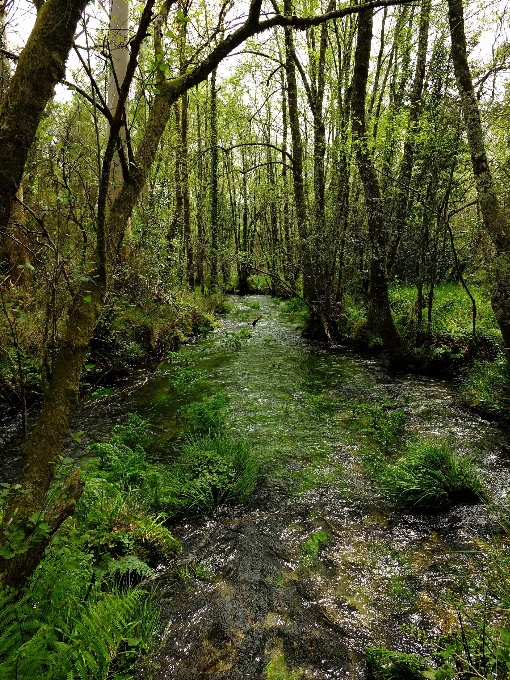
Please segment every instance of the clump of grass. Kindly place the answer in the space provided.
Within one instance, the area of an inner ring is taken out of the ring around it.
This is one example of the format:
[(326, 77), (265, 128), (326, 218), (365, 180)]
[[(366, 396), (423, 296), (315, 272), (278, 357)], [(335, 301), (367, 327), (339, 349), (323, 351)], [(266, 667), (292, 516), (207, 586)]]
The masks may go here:
[(244, 328), (239, 331), (227, 332), (224, 337), (223, 342), (226, 348), (231, 350), (238, 351), (243, 347), (243, 342), (249, 340), (252, 336), (252, 335), (249, 329)]
[(463, 381), (459, 391), (459, 399), (461, 403), (470, 407), (479, 408), (495, 415), (507, 415), (510, 408), (510, 364), (505, 358), (492, 362), (474, 361), (465, 373)]
[(193, 402), (185, 406), (179, 411), (179, 415), (183, 418), (187, 434), (192, 437), (218, 435), (225, 428), (227, 417), (228, 402), (226, 396), (222, 391), (211, 396), (205, 397), (201, 402)]
[(398, 505), (413, 510), (431, 512), (444, 510), (457, 503), (476, 502), (487, 497), (484, 485), (471, 457), (467, 455), (459, 455), (447, 441), (421, 440), (409, 443), (403, 456), (380, 473), (382, 486), (391, 500)]
[(247, 443), (235, 438), (223, 434), (219, 436), (209, 436), (189, 441), (185, 444), (178, 465), (170, 472), (177, 483), (171, 483), (169, 497), (162, 497), (162, 505), (173, 514), (196, 515), (207, 514), (220, 504), (228, 502), (238, 502), (246, 500), (255, 488), (258, 476), (258, 463)]
[(225, 395), (220, 393), (184, 407), (180, 412), (185, 422), (186, 434), (177, 459), (170, 465), (151, 464), (146, 459), (144, 447), (147, 437), (148, 423), (137, 416), (131, 415), (126, 426), (116, 426), (108, 442), (91, 445), (90, 449), (97, 457), (96, 462), (88, 462), (89, 466), (104, 483), (117, 486), (147, 511), (161, 513), (163, 517), (184, 516), (208, 514), (221, 503), (244, 501), (253, 491), (257, 482), (260, 464), (247, 442), (230, 434), (226, 428), (228, 405)]
[(307, 305), (302, 299), (298, 298), (291, 298), (284, 303), (281, 307), (281, 311), (286, 314), (294, 314), (306, 312), (308, 311)]
[(412, 654), (391, 651), (383, 647), (379, 648), (367, 648), (366, 652), (366, 656), (369, 673), (370, 680), (423, 680), (423, 672), (427, 667), (425, 661)]
[(406, 411), (393, 402), (386, 402), (374, 405), (359, 402), (353, 399), (347, 402), (346, 406), (352, 414), (351, 418), (350, 427), (356, 431), (361, 433), (381, 447), (385, 454), (392, 452), (402, 441), (406, 433), (405, 427), (408, 417)]
[(253, 300), (255, 301), (247, 301), (245, 304), (252, 309), (256, 309), (256, 310), (260, 309), (260, 302), (257, 300)]

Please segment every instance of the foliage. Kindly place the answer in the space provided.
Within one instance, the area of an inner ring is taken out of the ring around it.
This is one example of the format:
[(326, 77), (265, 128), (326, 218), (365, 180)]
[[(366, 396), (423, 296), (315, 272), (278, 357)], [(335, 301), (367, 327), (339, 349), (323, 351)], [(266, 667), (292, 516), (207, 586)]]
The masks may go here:
[(0, 612), (2, 633), (0, 637), (0, 679), (32, 680), (37, 677), (52, 680), (66, 680), (70, 677), (85, 680), (102, 680), (113, 667), (117, 673), (126, 673), (140, 653), (148, 650), (157, 626), (158, 611), (142, 589), (131, 589), (124, 592), (102, 592), (100, 580), (94, 581), (95, 573), (85, 554), (76, 551), (76, 547), (72, 546), (73, 555), (68, 552), (50, 555), (40, 567), (20, 600), (16, 600), (13, 592), (0, 591)]
[(323, 544), (327, 543), (328, 538), (326, 533), (322, 530), (319, 530), (310, 535), (302, 546), (302, 550), (303, 556), (299, 566), (305, 567), (305, 568), (313, 565), (317, 562), (320, 548)]
[(486, 490), (470, 456), (457, 453), (451, 446), (449, 442), (423, 439), (409, 443), (403, 456), (381, 473), (381, 483), (388, 496), (396, 505), (418, 511), (435, 512), (443, 510), (457, 503), (477, 502), (487, 497)]
[(175, 514), (185, 515), (210, 513), (220, 503), (243, 501), (254, 491), (258, 476), (258, 464), (249, 447), (245, 442), (224, 434), (219, 436), (207, 436), (189, 440), (184, 446), (178, 465), (172, 471), (176, 481), (166, 489), (171, 493), (166, 497), (164, 490), (161, 499), (162, 508)]
[(470, 407), (480, 408), (485, 412), (494, 415), (503, 416), (507, 415), (510, 408), (510, 364), (506, 359), (501, 358), (493, 362), (474, 361), (464, 372), (458, 396), (460, 402)]
[[(150, 512), (163, 513), (163, 517), (184, 516), (209, 513), (220, 503), (244, 501), (253, 491), (258, 478), (259, 463), (246, 442), (229, 434), (226, 429), (228, 403), (223, 393), (218, 393), (183, 407), (180, 412), (184, 422), (186, 435), (178, 456), (172, 464), (163, 465), (151, 464), (147, 462), (142, 444), (145, 440), (148, 424), (137, 416), (130, 415), (127, 425), (114, 428), (110, 442), (91, 445), (90, 450), (98, 456), (98, 461), (88, 463), (89, 469), (94, 469), (97, 477), (129, 494), (129, 498)], [(118, 512), (118, 503), (114, 502), (113, 515)]]
[(438, 659), (437, 668), (433, 669), (429, 668), (424, 676), (433, 680), (449, 680), (475, 677), (484, 680), (506, 680), (510, 673), (510, 579), (509, 512), (508, 505), (492, 508), (494, 519), (502, 531), (501, 535), (494, 538), (491, 545), (484, 544), (480, 546), (478, 557), (480, 566), (478, 578), (464, 585), (462, 590), (455, 589), (448, 598), (448, 604), (452, 610), (456, 612), (458, 624), (453, 632), (442, 637), (436, 644), (436, 652)]
[(153, 643), (159, 615), (155, 602), (138, 584), (154, 573), (150, 565), (175, 552), (178, 543), (159, 518), (144, 509), (133, 492), (139, 485), (147, 466), (142, 446), (147, 438), (147, 422), (132, 414), (125, 425), (114, 427), (110, 441), (90, 447), (99, 456), (84, 465), (85, 489), (74, 514), (53, 538), (43, 560), (22, 592), (1, 591), (0, 618), (2, 622), (0, 638), (0, 678), (15, 678), (30, 680), (37, 677), (53, 679), (81, 678), (102, 680), (108, 673), (125, 674), (141, 654), (147, 653)]
[(223, 341), (223, 343), (228, 350), (239, 351), (243, 347), (243, 343), (251, 338), (252, 336), (251, 332), (248, 329), (244, 328), (239, 331), (226, 332)]
[(366, 649), (366, 656), (370, 680), (423, 680), (423, 672), (427, 667), (426, 662), (411, 654), (391, 651), (383, 647), (378, 648), (370, 647)]
[(308, 308), (305, 302), (300, 298), (291, 298), (284, 303), (280, 308), (281, 311), (286, 314), (297, 314), (307, 312)]
[(273, 657), (267, 665), (265, 669), (265, 674), (266, 680), (297, 680), (300, 674), (288, 669), (286, 661), (282, 650), (276, 650), (272, 655)]
[(222, 392), (218, 392), (209, 397), (205, 397), (200, 401), (191, 403), (182, 408), (179, 413), (184, 422), (186, 431), (190, 437), (219, 435), (224, 429), (226, 425), (228, 403), (226, 395)]
[(345, 403), (346, 407), (351, 413), (350, 427), (356, 431), (361, 433), (381, 448), (385, 454), (392, 452), (404, 439), (406, 432), (405, 428), (408, 417), (408, 413), (395, 402), (385, 402), (381, 404), (374, 404), (361, 403), (353, 399)]

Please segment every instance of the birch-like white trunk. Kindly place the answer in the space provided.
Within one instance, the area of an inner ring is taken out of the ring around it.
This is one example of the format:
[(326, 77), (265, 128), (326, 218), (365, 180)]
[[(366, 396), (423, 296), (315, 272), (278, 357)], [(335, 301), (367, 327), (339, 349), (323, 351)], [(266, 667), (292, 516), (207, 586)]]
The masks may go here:
[[(10, 66), (8, 58), (2, 53), (0, 53), (0, 101), (1, 101), (10, 79)], [(6, 0), (0, 0), (0, 48), (7, 50), (7, 23)]]
[[(125, 78), (129, 57), (129, 2), (125, 0), (111, 0), (109, 31), (109, 49), (111, 57), (111, 68), (108, 86), (108, 107), (111, 113), (115, 115), (119, 97), (119, 91)], [(117, 153), (112, 164), (111, 185), (109, 195), (110, 204), (116, 198), (123, 181), (121, 164)], [(123, 124), (120, 133), (120, 138), (124, 146), (126, 141), (126, 129)], [(125, 117), (127, 121), (128, 110), (126, 105)]]

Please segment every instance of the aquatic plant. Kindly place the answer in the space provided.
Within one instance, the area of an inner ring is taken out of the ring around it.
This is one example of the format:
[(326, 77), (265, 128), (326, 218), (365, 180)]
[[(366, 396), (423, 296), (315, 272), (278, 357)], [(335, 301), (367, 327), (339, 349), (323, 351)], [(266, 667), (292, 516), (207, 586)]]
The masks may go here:
[(297, 680), (302, 675), (288, 669), (284, 654), (282, 649), (278, 648), (272, 652), (272, 658), (265, 668), (265, 672), (266, 680)]
[(383, 647), (375, 648), (368, 647), (366, 651), (366, 657), (370, 680), (423, 680), (423, 671), (429, 666), (426, 662), (415, 655), (392, 651)]
[(294, 314), (298, 313), (307, 312), (308, 308), (305, 302), (300, 298), (291, 298), (284, 303), (281, 307), (281, 311), (286, 314)]
[(205, 397), (200, 401), (193, 402), (180, 409), (179, 414), (184, 421), (186, 436), (193, 437), (211, 435), (217, 435), (225, 428), (227, 416), (228, 403), (226, 395), (222, 392), (218, 392), (211, 396)]
[(317, 563), (319, 552), (321, 545), (327, 543), (328, 538), (326, 533), (322, 530), (318, 530), (309, 536), (302, 547), (303, 556), (300, 563), (300, 567), (309, 567)]
[(387, 454), (395, 450), (407, 433), (405, 428), (408, 417), (408, 413), (395, 402), (386, 402), (378, 404), (361, 403), (354, 399), (350, 399), (345, 405), (351, 413), (350, 428), (361, 433), (376, 444)]
[(185, 442), (178, 464), (171, 471), (177, 481), (179, 488), (171, 484), (171, 493), (167, 500), (163, 496), (162, 505), (177, 514), (206, 514), (222, 503), (243, 501), (254, 491), (258, 477), (259, 465), (248, 444), (241, 440), (224, 434), (219, 436), (207, 436)]
[(244, 328), (237, 332), (227, 332), (223, 340), (223, 344), (229, 349), (232, 350), (237, 351), (241, 349), (243, 345), (243, 341), (250, 339), (252, 335), (249, 329)]
[(479, 408), (486, 412), (500, 416), (508, 415), (510, 407), (510, 364), (504, 357), (492, 362), (475, 361), (465, 370), (459, 393), (459, 400), (463, 405)]
[(382, 472), (380, 481), (383, 488), (389, 497), (395, 504), (409, 509), (428, 512), (441, 511), (457, 503), (476, 502), (487, 497), (484, 485), (471, 457), (467, 455), (462, 455), (455, 451), (447, 440), (422, 439), (412, 442), (408, 445), (404, 455)]

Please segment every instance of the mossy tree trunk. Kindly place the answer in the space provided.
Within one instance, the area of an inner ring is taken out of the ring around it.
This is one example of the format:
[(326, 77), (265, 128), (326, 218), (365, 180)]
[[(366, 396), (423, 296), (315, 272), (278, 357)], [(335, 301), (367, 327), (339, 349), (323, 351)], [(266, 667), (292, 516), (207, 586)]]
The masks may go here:
[(496, 255), (492, 268), (493, 289), (492, 294), (492, 307), (502, 334), (508, 360), (510, 357), (510, 224), (506, 219), (498, 199), (495, 183), (489, 166), (477, 98), (473, 85), (467, 53), (463, 6), (462, 0), (448, 0), (449, 20), (451, 39), (451, 51), (457, 85), (461, 99), (462, 110), (467, 133), (473, 171), (475, 179), (478, 198), (485, 228), (494, 244)]
[(371, 9), (359, 14), (351, 100), (353, 134), (355, 139), (357, 164), (364, 190), (368, 224), (368, 230), (371, 249), (369, 304), (368, 319), (371, 331), (382, 339), (385, 347), (394, 358), (402, 352), (402, 341), (393, 319), (389, 301), (386, 265), (387, 247), (386, 217), (383, 209), (380, 187), (375, 167), (368, 144), (365, 110), (365, 105), (373, 27), (373, 10)]
[[(308, 302), (312, 302), (314, 297), (310, 268), (310, 262), (308, 242), (307, 214), (304, 183), (303, 160), (303, 145), (300, 126), (298, 94), (296, 72), (294, 41), (291, 28), (285, 28), (285, 44), (287, 87), (287, 94), (289, 125), (291, 134), (292, 156), (293, 161), (292, 166), (294, 200), (299, 242), (299, 258), (303, 279), (303, 297)], [(292, 0), (284, 0), (284, 12), (287, 16), (292, 13)]]
[(7, 230), (11, 210), (11, 206), (21, 181), (28, 153), (34, 139), (46, 106), (54, 94), (55, 85), (64, 78), (66, 62), (73, 42), (76, 26), (88, 0), (46, 0), (38, 14), (35, 25), (19, 58), (17, 67), (8, 87), (0, 107), (0, 231)]
[(210, 231), (211, 235), (210, 254), (210, 288), (214, 291), (218, 285), (218, 253), (219, 231), (219, 196), (218, 173), (219, 160), (218, 147), (217, 108), (217, 91), (216, 80), (217, 72), (215, 68), (211, 73), (210, 90), (210, 121), (211, 169), (211, 198)]

